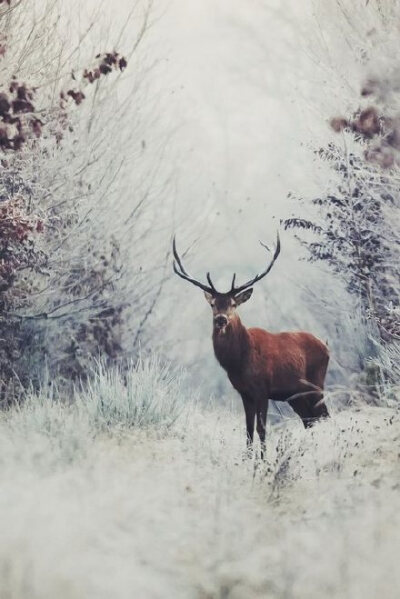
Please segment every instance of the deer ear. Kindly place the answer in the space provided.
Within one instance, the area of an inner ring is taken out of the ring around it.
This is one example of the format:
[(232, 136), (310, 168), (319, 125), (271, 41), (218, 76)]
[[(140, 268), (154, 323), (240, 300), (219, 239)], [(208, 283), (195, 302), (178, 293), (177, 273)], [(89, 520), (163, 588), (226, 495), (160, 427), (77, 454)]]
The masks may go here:
[(212, 294), (211, 294), (206, 291), (204, 293), (206, 299), (211, 306), (212, 306), (214, 302), (214, 298)]
[(250, 288), (240, 293), (234, 297), (236, 304), (239, 305), (249, 300), (253, 292), (253, 288)]

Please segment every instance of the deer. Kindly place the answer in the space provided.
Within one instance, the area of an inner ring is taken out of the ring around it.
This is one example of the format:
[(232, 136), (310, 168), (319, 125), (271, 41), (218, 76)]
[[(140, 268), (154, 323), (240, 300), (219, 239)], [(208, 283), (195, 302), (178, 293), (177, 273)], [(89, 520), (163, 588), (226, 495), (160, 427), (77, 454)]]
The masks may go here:
[[(269, 401), (287, 402), (302, 421), (305, 428), (312, 427), (318, 420), (330, 417), (324, 399), (324, 384), (329, 361), (329, 352), (326, 344), (310, 333), (301, 331), (273, 333), (261, 328), (246, 328), (242, 323), (236, 309), (252, 296), (254, 285), (269, 274), (280, 253), (281, 245), (278, 231), (276, 246), (272, 259), (262, 271), (244, 284), (236, 286), (236, 272), (233, 276), (231, 286), (227, 292), (220, 292), (215, 288), (209, 272), (206, 273), (207, 285), (189, 275), (177, 251), (175, 235), (173, 239), (173, 270), (182, 279), (203, 290), (206, 299), (212, 308), (213, 322), (212, 338), (215, 357), (227, 374), (229, 381), (242, 398), (246, 423), (246, 440), (247, 454), (252, 455), (255, 420), (261, 448), (260, 457), (264, 460), (266, 452), (266, 429)], [(265, 249), (270, 249), (264, 243), (260, 242)]]

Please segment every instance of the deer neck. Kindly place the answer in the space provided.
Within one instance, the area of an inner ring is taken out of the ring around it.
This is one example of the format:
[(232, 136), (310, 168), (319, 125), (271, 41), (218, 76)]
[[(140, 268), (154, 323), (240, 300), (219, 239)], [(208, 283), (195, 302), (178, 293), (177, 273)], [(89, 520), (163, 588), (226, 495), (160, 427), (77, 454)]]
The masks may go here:
[(222, 367), (228, 372), (239, 372), (247, 362), (250, 350), (250, 341), (248, 332), (246, 328), (241, 322), (239, 317), (235, 316), (228, 325), (224, 334), (218, 333), (215, 329), (213, 332), (213, 343), (215, 355)]

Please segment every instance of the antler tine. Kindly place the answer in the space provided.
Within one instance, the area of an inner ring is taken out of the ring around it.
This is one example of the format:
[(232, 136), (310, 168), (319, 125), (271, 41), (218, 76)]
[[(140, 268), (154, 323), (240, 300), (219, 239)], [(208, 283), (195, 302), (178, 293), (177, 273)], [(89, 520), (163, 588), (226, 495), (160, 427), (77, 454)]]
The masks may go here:
[(183, 279), (189, 281), (194, 285), (200, 288), (204, 291), (212, 294), (217, 293), (209, 277), (209, 273), (207, 273), (207, 277), (211, 286), (209, 287), (203, 284), (192, 277), (188, 273), (185, 269), (179, 256), (177, 251), (176, 244), (175, 235), (173, 241), (173, 253), (174, 257), (173, 268), (174, 272)]
[(260, 240), (259, 242), (261, 246), (265, 248), (267, 251), (271, 251), (270, 250), (269, 246), (266, 246), (268, 245)]
[(176, 243), (176, 238), (174, 234), (173, 241), (173, 254), (176, 261), (182, 273), (188, 276), (189, 276), (185, 269), (177, 252)]
[(233, 274), (233, 275), (231, 287), (231, 292), (235, 291), (235, 287), (236, 273)]
[(208, 271), (206, 275), (207, 279), (207, 280), (211, 288), (214, 293), (218, 293), (214, 286), (213, 281), (212, 283), (211, 277), (209, 272)]
[[(237, 293), (251, 286), (267, 275), (270, 271), (276, 260), (279, 255), (281, 247), (280, 242), (279, 231), (277, 231), (277, 241), (273, 257), (271, 261), (265, 270), (255, 276), (255, 277), (244, 284), (236, 288), (232, 285), (231, 292)], [(264, 243), (260, 241), (262, 246), (269, 250), (269, 249)]]

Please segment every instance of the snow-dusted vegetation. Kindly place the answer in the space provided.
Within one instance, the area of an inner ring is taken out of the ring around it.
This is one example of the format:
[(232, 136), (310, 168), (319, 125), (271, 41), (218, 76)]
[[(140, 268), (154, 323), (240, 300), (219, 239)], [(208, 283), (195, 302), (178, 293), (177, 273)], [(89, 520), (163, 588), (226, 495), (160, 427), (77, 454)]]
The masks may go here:
[(388, 599), (397, 597), (400, 581), (397, 565), (400, 540), (399, 460), (400, 414), (396, 408), (352, 408), (332, 415), (332, 419), (306, 432), (299, 421), (290, 420), (270, 429), (267, 461), (243, 460), (242, 416), (212, 404), (204, 409), (177, 379), (153, 361), (129, 371), (130, 404), (125, 403), (128, 392), (116, 374), (106, 377), (101, 370), (95, 377), (89, 403), (85, 393), (70, 405), (59, 401), (56, 390), (30, 395), (21, 407), (2, 415), (0, 426), (1, 596), (15, 598), (168, 597), (197, 598), (332, 597), (373, 598), (380, 594)]
[[(264, 0), (257, 2), (162, 0), (116, 1), (0, 0), (0, 599), (166, 599), (322, 599), (397, 599), (400, 592), (400, 327), (399, 320), (400, 98), (398, 44), (400, 3), (375, 0)], [(218, 288), (224, 288), (234, 271), (241, 283), (262, 272), (278, 228), (283, 246), (269, 278), (259, 282), (250, 301), (238, 309), (245, 324), (276, 332), (293, 329), (308, 331), (329, 344), (330, 356), (325, 398), (331, 416), (306, 431), (287, 403), (269, 404), (265, 461), (257, 439), (253, 453), (247, 450), (242, 403), (212, 354), (210, 310), (201, 292), (172, 274), (171, 240), (176, 233), (184, 265), (201, 281), (209, 270)]]

